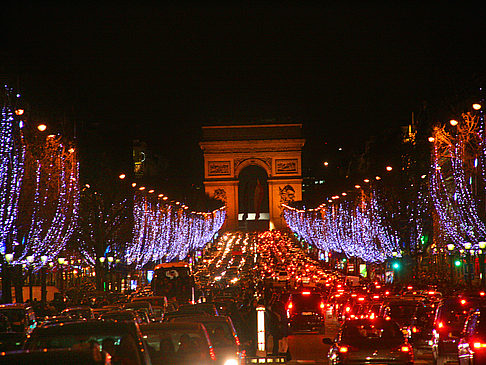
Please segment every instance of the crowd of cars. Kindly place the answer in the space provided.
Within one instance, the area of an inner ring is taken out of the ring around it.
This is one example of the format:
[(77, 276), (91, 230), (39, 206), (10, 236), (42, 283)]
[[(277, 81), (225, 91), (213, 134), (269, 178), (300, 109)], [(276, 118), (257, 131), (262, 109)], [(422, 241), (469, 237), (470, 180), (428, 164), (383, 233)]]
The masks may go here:
[(329, 353), (322, 355), (322, 360), (334, 364), (413, 364), (418, 353), (431, 353), (435, 363), (486, 364), (486, 293), (480, 290), (445, 293), (436, 287), (400, 286), (348, 276), (325, 267), (317, 260), (310, 258), (291, 235), (275, 231), (256, 234), (242, 233), (225, 234), (207, 250), (195, 269), (195, 281), (198, 287), (196, 303), (181, 303), (153, 293), (148, 286), (130, 295), (112, 295), (107, 299), (94, 298), (83, 305), (69, 305), (53, 315), (38, 315), (29, 304), (0, 304), (0, 364), (41, 364), (47, 363), (140, 365), (149, 364), (199, 364), (244, 365), (256, 341), (256, 329), (248, 325), (257, 305), (266, 309), (265, 329), (267, 336), (271, 336), (277, 353), (286, 336), (308, 332), (327, 335), (326, 323), (340, 323), (334, 338), (324, 337), (323, 343), (329, 346)]

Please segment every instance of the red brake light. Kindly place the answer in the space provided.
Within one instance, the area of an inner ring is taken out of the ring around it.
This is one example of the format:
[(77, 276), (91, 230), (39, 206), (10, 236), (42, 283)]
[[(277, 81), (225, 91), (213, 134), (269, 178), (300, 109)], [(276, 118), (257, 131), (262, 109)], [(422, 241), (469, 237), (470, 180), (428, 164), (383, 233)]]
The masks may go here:
[(387, 291), (386, 290), (385, 295), (389, 295), (390, 293), (391, 292)]
[(406, 345), (402, 346), (401, 345), (400, 351), (404, 352), (408, 352), (410, 351), (410, 347)]
[(417, 327), (413, 326), (412, 328), (412, 332), (415, 333), (419, 332), (419, 329)]
[(303, 290), (302, 295), (309, 295), (312, 293), (309, 291), (304, 291)]
[(474, 342), (473, 345), (474, 349), (486, 348), (486, 344), (484, 343), (478, 342)]
[(290, 301), (288, 304), (288, 307), (287, 307), (289, 310), (292, 309), (293, 305), (292, 301), (291, 303)]
[(350, 307), (346, 307), (345, 310), (346, 312), (350, 312), (351, 308)]
[(375, 295), (374, 294), (373, 299), (379, 299), (379, 295)]
[(414, 288), (412, 286), (408, 286), (407, 288), (408, 290), (412, 290)]
[(466, 300), (464, 299), (463, 299), (459, 302), (463, 305), (467, 304), (466, 303)]
[(342, 353), (347, 353), (348, 351), (348, 347), (344, 346), (340, 346), (342, 347), (339, 347), (339, 352)]
[(364, 297), (360, 297), (359, 299), (358, 297), (358, 301), (363, 301), (366, 299)]
[(482, 291), (478, 294), (480, 294), (480, 296), (485, 296), (486, 294), (484, 291)]
[(372, 312), (369, 317), (369, 319), (374, 319), (375, 318), (375, 314)]
[(211, 345), (210, 350), (210, 356), (212, 360), (216, 360), (216, 356), (213, 348)]
[(322, 301), (320, 304), (320, 308), (323, 309), (325, 308), (325, 305)]
[(438, 322), (438, 328), (443, 328), (444, 327), (444, 323), (442, 322)]

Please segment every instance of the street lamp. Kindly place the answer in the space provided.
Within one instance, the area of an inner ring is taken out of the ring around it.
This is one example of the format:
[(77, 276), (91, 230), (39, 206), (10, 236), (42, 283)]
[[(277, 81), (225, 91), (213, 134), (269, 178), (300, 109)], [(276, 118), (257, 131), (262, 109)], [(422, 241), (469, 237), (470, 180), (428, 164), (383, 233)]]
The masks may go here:
[(39, 124), (37, 127), (38, 130), (42, 132), (46, 130), (47, 128), (48, 127), (44, 124)]
[(14, 256), (12, 253), (7, 253), (9, 254), (5, 254), (5, 259), (9, 264), (13, 262)]
[(458, 125), (458, 121), (454, 119), (451, 119), (450, 121), (450, 125), (452, 126), (456, 126)]
[(455, 246), (455, 245), (451, 243), (452, 244), (448, 244), (447, 246), (447, 250), (451, 252), (452, 251), (454, 250)]

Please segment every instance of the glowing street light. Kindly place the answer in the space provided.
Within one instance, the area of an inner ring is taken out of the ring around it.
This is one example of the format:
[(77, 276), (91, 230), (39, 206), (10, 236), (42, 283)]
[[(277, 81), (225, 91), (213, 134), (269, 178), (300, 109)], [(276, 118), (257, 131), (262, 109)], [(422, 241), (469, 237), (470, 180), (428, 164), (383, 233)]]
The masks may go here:
[(449, 123), (450, 123), (451, 126), (456, 126), (458, 125), (458, 121), (454, 119), (451, 119)]
[(386, 166), (386, 171), (387, 171), (389, 172), (393, 170), (393, 167), (391, 166)]
[(39, 124), (37, 127), (38, 130), (42, 132), (46, 130), (47, 128), (48, 127), (44, 124)]
[(119, 179), (123, 180), (124, 179), (126, 178), (126, 174), (122, 173), (119, 175)]
[(474, 110), (480, 110), (482, 106), (480, 106), (482, 105), (478, 103), (474, 103), (472, 106)]
[(323, 164), (323, 165), (327, 167), (329, 164), (326, 160)]
[(363, 180), (365, 183), (369, 183), (371, 181), (369, 179), (365, 179)]
[(18, 117), (19, 116), (24, 114), (24, 109), (17, 109), (16, 111), (15, 109), (15, 113)]
[(380, 176), (376, 176), (375, 178), (377, 181), (381, 180), (381, 177)]
[(356, 184), (355, 187), (356, 189), (360, 189), (362, 187), (360, 185)]
[(435, 141), (435, 138), (431, 136), (432, 137), (428, 137), (428, 141), (432, 143)]

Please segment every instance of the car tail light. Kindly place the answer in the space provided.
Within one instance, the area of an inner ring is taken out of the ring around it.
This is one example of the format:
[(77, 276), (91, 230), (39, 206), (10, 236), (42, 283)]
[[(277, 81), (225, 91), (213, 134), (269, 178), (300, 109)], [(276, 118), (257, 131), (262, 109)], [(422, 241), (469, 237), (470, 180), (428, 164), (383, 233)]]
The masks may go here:
[(366, 299), (364, 297), (360, 297), (359, 296), (358, 301), (363, 301)]
[(320, 308), (323, 309), (325, 308), (325, 305), (322, 301), (320, 304)]
[(412, 327), (412, 332), (415, 333), (419, 332), (420, 330), (415, 326)]
[(309, 291), (304, 291), (303, 290), (302, 295), (309, 295), (312, 293)]
[(464, 305), (468, 302), (464, 299), (463, 299), (459, 302), (463, 305)]
[(411, 350), (410, 346), (406, 345), (404, 345), (400, 347), (400, 351), (403, 352), (407, 352), (407, 353), (411, 351)]
[(209, 352), (210, 352), (210, 356), (212, 360), (216, 360), (216, 356), (213, 348), (211, 345)]
[(478, 294), (480, 294), (480, 296), (485, 296), (486, 294), (484, 291), (482, 291)]
[(379, 295), (375, 295), (374, 294), (373, 299), (379, 299), (380, 298)]
[(290, 310), (293, 308), (293, 304), (294, 303), (290, 302), (289, 301), (287, 309)]
[(349, 313), (351, 309), (350, 307), (346, 307), (345, 310), (345, 311)]
[(486, 343), (476, 342), (473, 343), (473, 348), (477, 350), (478, 349), (486, 348)]
[(347, 353), (349, 350), (347, 346), (340, 346), (339, 348), (339, 352), (342, 353)]
[(387, 291), (386, 290), (385, 295), (389, 295), (390, 293), (391, 292)]
[(375, 319), (375, 315), (373, 312), (369, 315), (369, 319)]
[(444, 323), (442, 321), (438, 322), (437, 328), (438, 327), (440, 329), (444, 327)]

